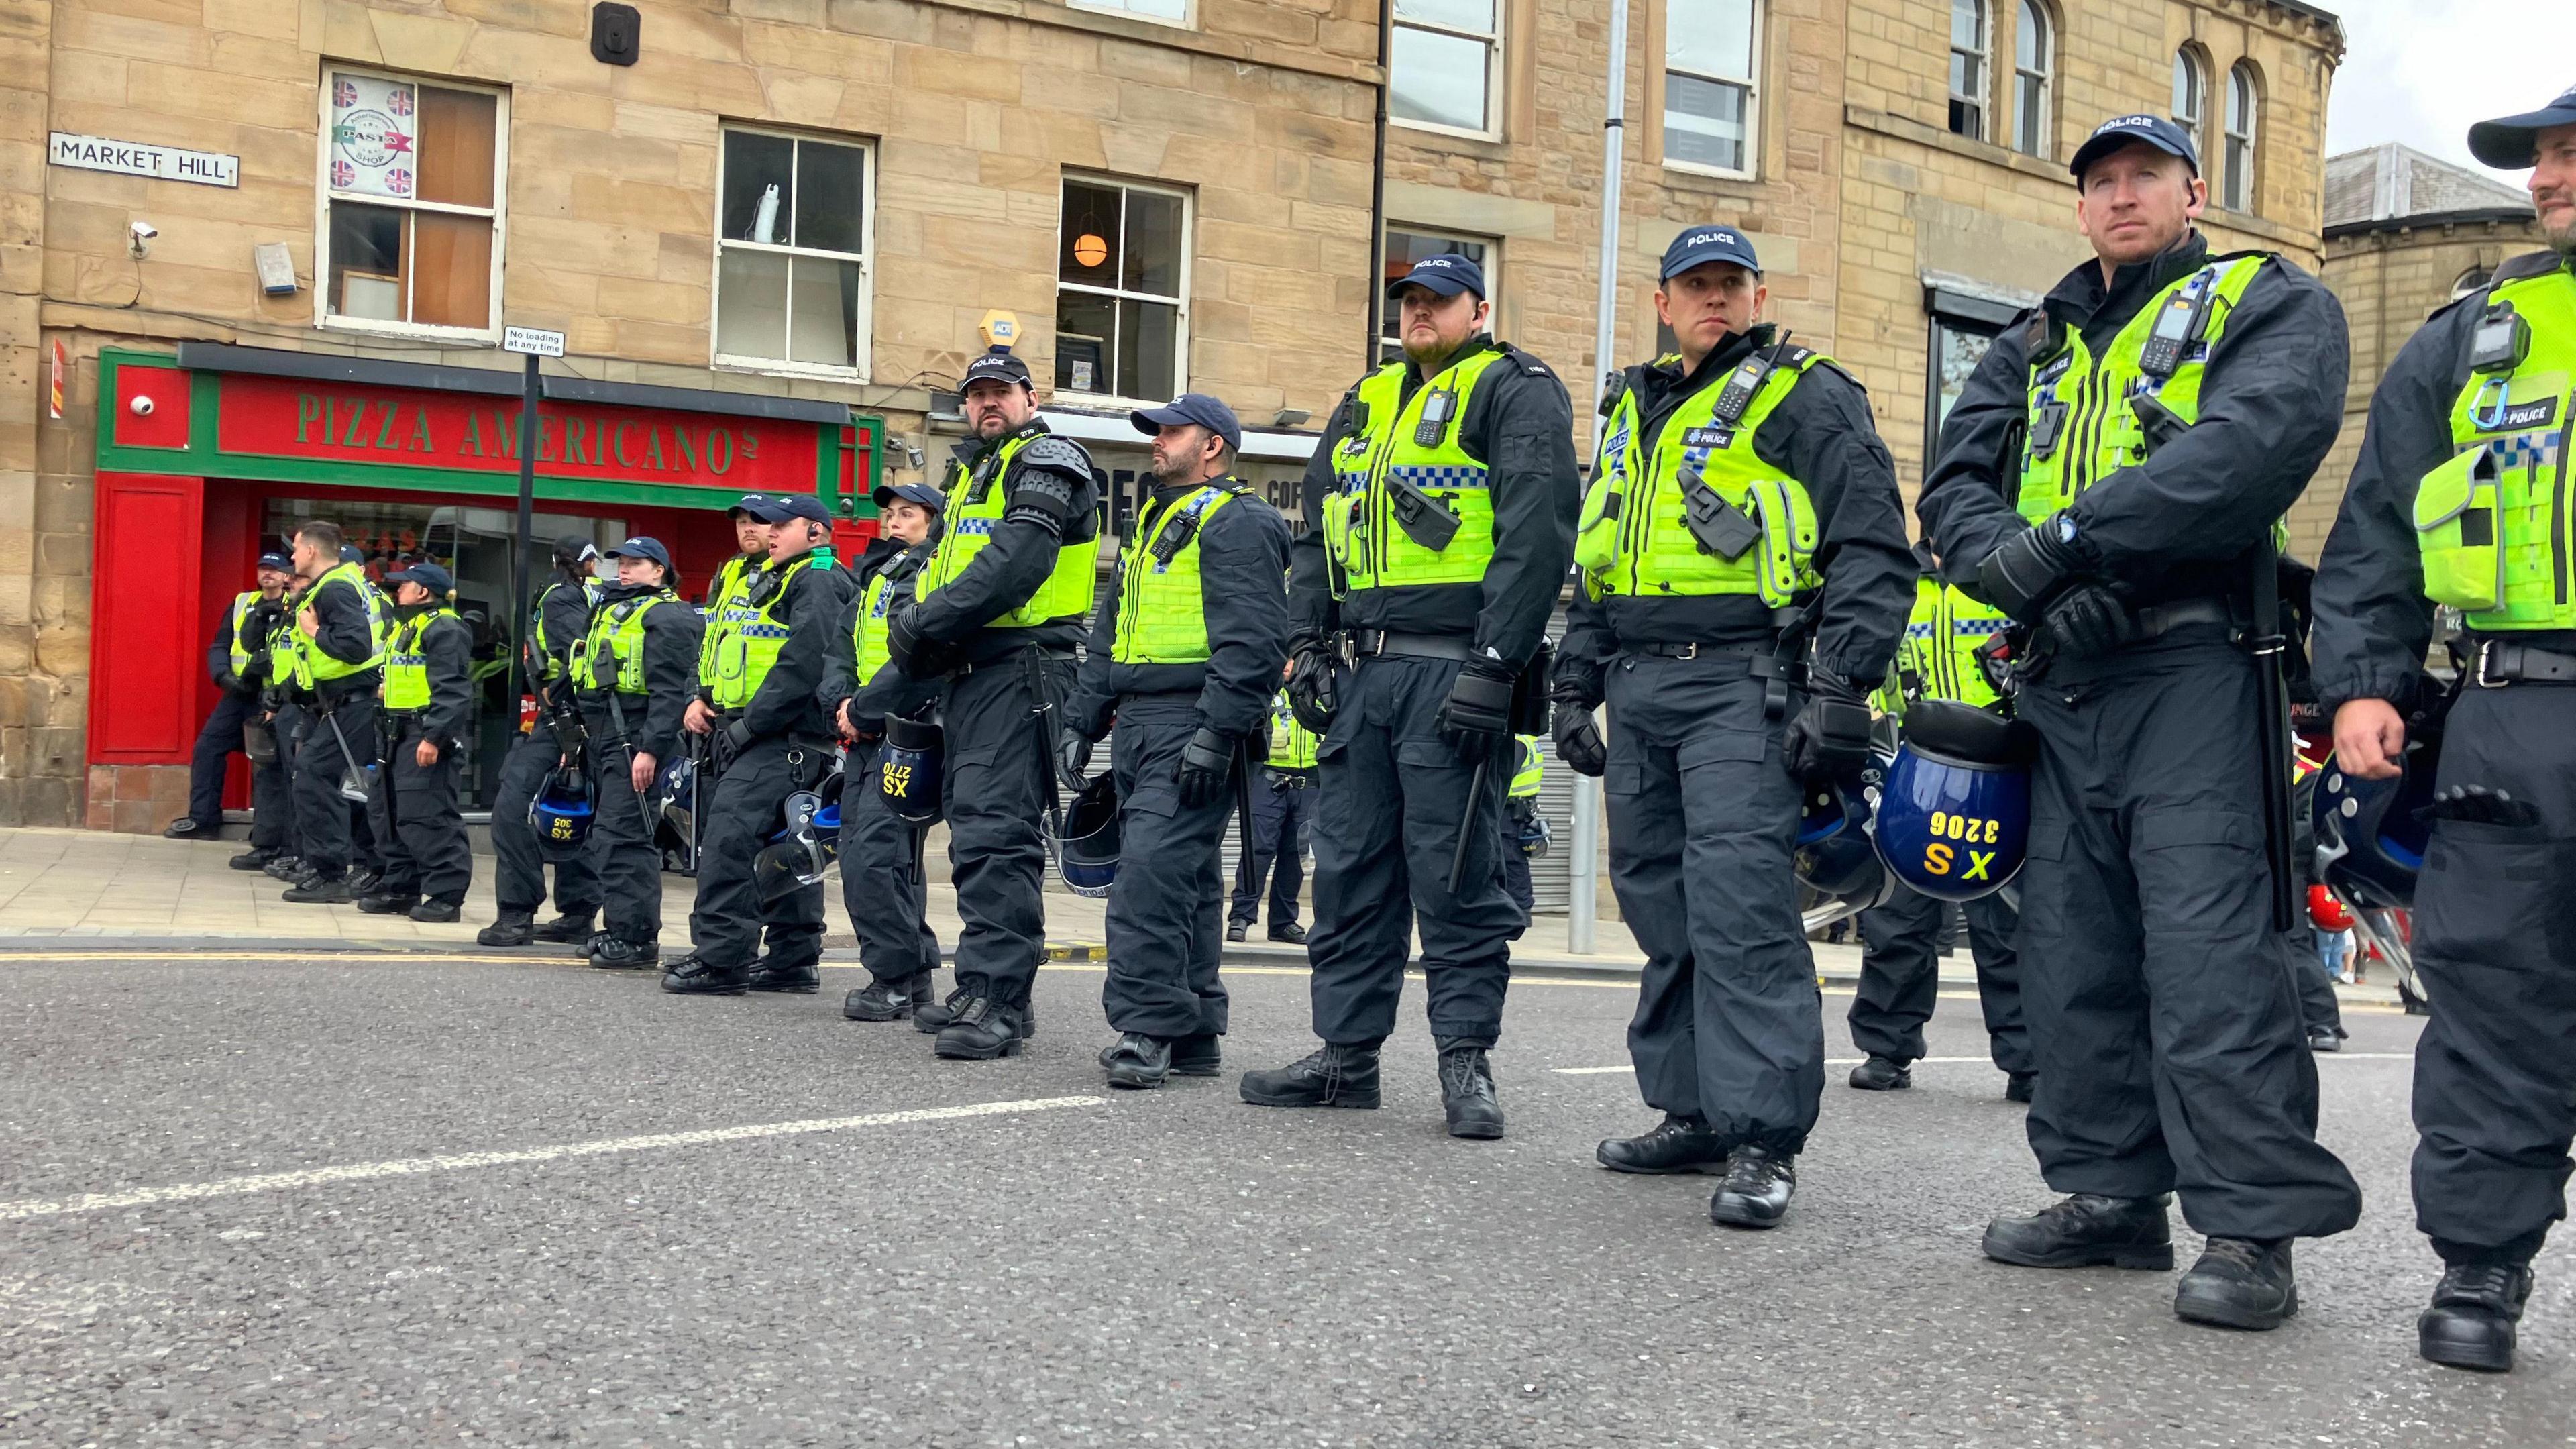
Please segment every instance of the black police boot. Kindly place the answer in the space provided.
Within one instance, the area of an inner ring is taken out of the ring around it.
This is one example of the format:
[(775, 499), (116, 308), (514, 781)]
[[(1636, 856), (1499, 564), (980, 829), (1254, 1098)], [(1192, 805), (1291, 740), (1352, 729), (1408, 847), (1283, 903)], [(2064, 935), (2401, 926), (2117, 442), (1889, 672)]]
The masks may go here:
[(741, 995), (747, 990), (748, 968), (743, 965), (718, 965), (693, 951), (668, 967), (662, 981), (663, 990), (676, 994), (702, 994)]
[(1997, 1261), (2024, 1266), (2051, 1268), (2102, 1266), (2142, 1270), (2171, 1270), (2173, 1261), (2166, 1197), (2122, 1198), (2076, 1193), (2034, 1215), (1991, 1219), (1983, 1239), (1983, 1253)]
[(271, 859), (260, 868), (271, 878), (289, 882), (296, 880), (306, 870), (300, 858), (290, 854), (281, 854)]
[(1370, 1109), (1380, 1106), (1379, 1045), (1327, 1045), (1282, 1069), (1248, 1071), (1239, 1081), (1240, 1096), (1249, 1104), (1281, 1107), (1338, 1107)]
[(1453, 1137), (1475, 1140), (1494, 1140), (1504, 1136), (1505, 1125), (1484, 1045), (1452, 1038), (1435, 1039), (1439, 1052), (1438, 1068), (1448, 1132)]
[(2447, 1266), (2433, 1294), (2431, 1305), (2419, 1318), (2419, 1352), (2425, 1360), (2451, 1367), (2501, 1373), (2511, 1370), (2519, 1321), (2535, 1281), (2528, 1265)]
[(494, 924), (483, 929), (477, 934), (478, 944), (497, 947), (528, 945), (534, 938), (535, 925), (532, 913), (503, 910)]
[(1603, 1140), (1596, 1149), (1596, 1159), (1605, 1167), (1618, 1172), (1641, 1174), (1717, 1173), (1725, 1171), (1727, 1156), (1721, 1140), (1702, 1118), (1667, 1114), (1662, 1123), (1647, 1133), (1629, 1138)]
[(632, 942), (613, 936), (594, 938), (588, 961), (592, 967), (605, 970), (641, 970), (659, 963), (659, 943), (652, 941)]
[(1849, 1086), (1859, 1090), (1879, 1092), (1911, 1088), (1910, 1071), (1907, 1062), (1873, 1052), (1849, 1074)]
[(819, 963), (812, 959), (781, 961), (775, 951), (763, 955), (754, 962), (745, 979), (751, 991), (778, 993), (816, 993), (820, 986)]
[(1268, 937), (1272, 942), (1303, 945), (1307, 942), (1307, 934), (1305, 928), (1299, 923), (1293, 921), (1284, 923), (1275, 923), (1269, 928)]
[(2032, 1101), (2035, 1089), (2035, 1072), (2010, 1073), (2004, 1095), (2006, 1101), (2026, 1104)]
[(1712, 1222), (1726, 1226), (1766, 1230), (1779, 1224), (1788, 1209), (1795, 1191), (1794, 1155), (1777, 1154), (1756, 1144), (1738, 1144), (1728, 1155), (1724, 1179), (1711, 1197), (1709, 1211)]
[(590, 934), (595, 912), (585, 912), (579, 914), (565, 913), (533, 930), (533, 939), (542, 942), (562, 944), (580, 943)]
[(221, 829), (220, 820), (210, 824), (184, 816), (173, 821), (164, 831), (165, 838), (178, 839), (211, 839), (219, 837)]
[(1247, 939), (1249, 923), (1231, 920), (1226, 927), (1225, 938), (1228, 942), (1242, 942)]
[(256, 847), (247, 851), (229, 858), (227, 864), (230, 869), (242, 871), (261, 871), (280, 856), (275, 848)]
[[(935, 1035), (943, 1031), (955, 1018), (963, 1003), (974, 992), (962, 981), (942, 1002), (924, 1001), (915, 1007), (913, 1014), (913, 1028), (922, 1033)], [(1033, 997), (1020, 1008), (1019, 1034), (1022, 1041), (1033, 1041), (1038, 1031)]]
[(2307, 1041), (2311, 1051), (2325, 1053), (2341, 1052), (2347, 1033), (2335, 1027), (2317, 1027), (2308, 1033)]
[(844, 1014), (847, 1019), (870, 1022), (889, 1022), (902, 1019), (929, 1005), (934, 987), (932, 973), (922, 972), (898, 981), (872, 979), (869, 986), (847, 993), (844, 1004)]
[(2200, 1258), (2176, 1285), (2175, 1310), (2177, 1317), (2189, 1321), (2247, 1330), (2270, 1330), (2298, 1312), (2290, 1239), (2267, 1242), (2238, 1238), (2210, 1237)]
[(1020, 1054), (1025, 1040), (1020, 1030), (1021, 1009), (995, 1000), (989, 995), (977, 994), (955, 1004), (953, 1018), (938, 1033), (934, 1050), (937, 1057), (961, 1060), (990, 1060)]
[(408, 913), (419, 901), (418, 896), (379, 891), (358, 897), (357, 904), (361, 912), (384, 915)]
[(1171, 1041), (1171, 1070), (1174, 1075), (1202, 1077), (1211, 1077), (1219, 1074), (1222, 1067), (1221, 1039), (1217, 1034), (1209, 1033), (1176, 1038)]
[(461, 919), (461, 903), (453, 900), (429, 899), (418, 902), (407, 911), (411, 920), (426, 923), (452, 923)]
[(361, 897), (379, 893), (382, 885), (383, 871), (360, 868), (351, 872), (347, 878), (351, 892)]
[(291, 903), (345, 904), (353, 902), (356, 898), (346, 878), (323, 879), (317, 875), (309, 880), (289, 887), (282, 894), (282, 900)]
[(1171, 1073), (1173, 1048), (1168, 1040), (1137, 1032), (1127, 1032), (1100, 1053), (1098, 1058), (1110, 1087), (1135, 1090), (1159, 1088)]

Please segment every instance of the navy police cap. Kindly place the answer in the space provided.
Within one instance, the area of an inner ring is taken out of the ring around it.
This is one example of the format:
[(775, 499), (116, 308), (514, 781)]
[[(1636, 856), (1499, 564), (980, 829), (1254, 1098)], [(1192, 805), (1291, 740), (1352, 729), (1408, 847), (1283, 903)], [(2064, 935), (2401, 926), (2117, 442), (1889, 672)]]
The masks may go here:
[(2080, 182), (2090, 164), (2132, 142), (2142, 142), (2185, 161), (2196, 176), (2201, 168), (2190, 135), (2175, 121), (2142, 112), (2116, 116), (2099, 124), (2076, 150), (2069, 163), (2070, 173)]

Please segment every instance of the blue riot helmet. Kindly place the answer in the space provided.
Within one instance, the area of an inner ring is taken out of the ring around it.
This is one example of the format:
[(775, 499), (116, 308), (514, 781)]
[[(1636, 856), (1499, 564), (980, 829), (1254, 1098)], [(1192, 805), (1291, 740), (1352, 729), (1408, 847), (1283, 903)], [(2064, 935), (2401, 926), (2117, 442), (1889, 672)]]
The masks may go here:
[(683, 841), (695, 840), (694, 817), (696, 801), (697, 760), (683, 756), (672, 761), (663, 769), (658, 787), (661, 817), (675, 828)]
[[(777, 903), (801, 888), (818, 884), (824, 877), (834, 852), (826, 846), (818, 823), (826, 807), (821, 795), (814, 791), (792, 792), (781, 805), (781, 819), (770, 841), (755, 858), (754, 873), (757, 894), (764, 905)], [(830, 837), (837, 843), (837, 830)]]
[(2010, 882), (2026, 858), (2031, 805), (2030, 766), (2037, 740), (2028, 727), (1993, 712), (1955, 701), (1925, 699), (1908, 704), (1901, 745), (1881, 784), (1874, 845), (1888, 870), (1905, 885), (1937, 900), (1964, 901), (1990, 894)]
[(887, 808), (898, 820), (920, 828), (938, 821), (942, 806), (944, 734), (939, 724), (892, 715), (886, 717), (883, 743), (879, 753), (878, 788)]
[(1113, 771), (1092, 778), (1075, 798), (1065, 816), (1056, 851), (1059, 874), (1069, 888), (1079, 895), (1095, 898), (1106, 896), (1117, 872), (1121, 846), (1119, 804)]
[(827, 857), (836, 857), (842, 822), (842, 802), (846, 779), (844, 771), (836, 767), (815, 790), (821, 803), (812, 820), (812, 825)]
[(1549, 853), (1553, 842), (1552, 830), (1544, 816), (1534, 809), (1517, 826), (1515, 843), (1525, 856), (1531, 859), (1541, 858)]
[(2416, 883), (2430, 839), (2431, 823), (2418, 815), (2432, 803), (2439, 756), (2439, 734), (2419, 731), (2399, 759), (2401, 774), (2393, 779), (2365, 779), (2345, 773), (2331, 756), (2317, 777), (2312, 809), (2319, 877), (2349, 904), (2360, 909), (2412, 908)]
[(586, 773), (568, 766), (560, 766), (549, 773), (529, 804), (527, 823), (535, 833), (542, 851), (550, 858), (560, 858), (579, 849), (587, 840), (594, 820), (594, 803)]
[(1871, 847), (1867, 777), (1849, 782), (1832, 782), (1808, 785), (1793, 853), (1793, 868), (1800, 883), (1845, 907), (1843, 915), (1882, 904), (1892, 892), (1892, 885)]

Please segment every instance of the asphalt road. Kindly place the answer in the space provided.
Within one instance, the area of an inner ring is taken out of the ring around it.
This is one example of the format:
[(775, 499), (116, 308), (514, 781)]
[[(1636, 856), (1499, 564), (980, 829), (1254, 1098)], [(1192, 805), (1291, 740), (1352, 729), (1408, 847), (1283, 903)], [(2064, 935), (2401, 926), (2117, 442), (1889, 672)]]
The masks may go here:
[[(1925, 1063), (1911, 1092), (1869, 1097), (1832, 1084), (1790, 1225), (1765, 1235), (1712, 1228), (1705, 1180), (1621, 1178), (1591, 1165), (1596, 1138), (1649, 1125), (1624, 1073), (1557, 1070), (1620, 1066), (1629, 987), (1519, 983), (1497, 1068), (1511, 1136), (1479, 1145), (1441, 1136), (1430, 1045), (1417, 1022), (1391, 1046), (1385, 1109), (1291, 1113), (1242, 1106), (1229, 1076), (1114, 1097), (1098, 1083), (1097, 968), (1052, 968), (1041, 978), (1042, 1039), (1019, 1061), (937, 1063), (924, 1036), (840, 1019), (841, 970), (821, 997), (688, 1000), (570, 965), (476, 957), (66, 958), (9, 953), (0, 1041), (0, 1444), (1209, 1445), (2545, 1445), (2576, 1444), (2576, 1318), (2562, 1249), (2545, 1260), (2516, 1375), (2470, 1377), (2416, 1361), (2411, 1322), (2434, 1273), (2404, 1202), (2408, 1018), (2354, 1014), (2352, 1052), (2323, 1062), (2327, 1133), (2371, 1194), (2362, 1229), (2301, 1250), (2303, 1316), (2273, 1335), (2238, 1335), (2174, 1321), (2170, 1275), (2012, 1270), (1977, 1255), (1984, 1219), (2047, 1200), (1964, 1000), (1944, 999)], [(1237, 973), (1230, 1067), (1276, 1064), (1308, 1049), (1301, 978)], [(1845, 996), (1825, 1001), (1838, 1058)]]

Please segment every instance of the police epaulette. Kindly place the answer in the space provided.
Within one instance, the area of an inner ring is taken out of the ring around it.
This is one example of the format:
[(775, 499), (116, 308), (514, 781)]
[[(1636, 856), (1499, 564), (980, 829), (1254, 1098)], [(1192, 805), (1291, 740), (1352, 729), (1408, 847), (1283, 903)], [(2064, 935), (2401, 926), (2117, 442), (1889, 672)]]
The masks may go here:
[(2488, 287), (2544, 276), (2569, 264), (2555, 249), (2545, 249), (2503, 260), (2494, 270)]
[(1497, 343), (1499, 347), (1508, 354), (1520, 365), (1525, 376), (1554, 376), (1552, 369), (1541, 359), (1514, 344), (1508, 343)]

